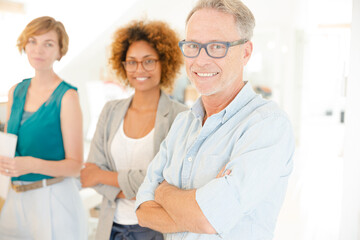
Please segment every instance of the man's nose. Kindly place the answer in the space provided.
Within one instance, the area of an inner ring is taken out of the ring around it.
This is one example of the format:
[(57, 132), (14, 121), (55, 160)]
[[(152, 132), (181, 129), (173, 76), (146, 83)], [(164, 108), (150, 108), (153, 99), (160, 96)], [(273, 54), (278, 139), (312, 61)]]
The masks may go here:
[(212, 59), (211, 58), (207, 53), (205, 48), (201, 48), (199, 54), (195, 59), (195, 62), (199, 64), (203, 64), (210, 63), (208, 62)]

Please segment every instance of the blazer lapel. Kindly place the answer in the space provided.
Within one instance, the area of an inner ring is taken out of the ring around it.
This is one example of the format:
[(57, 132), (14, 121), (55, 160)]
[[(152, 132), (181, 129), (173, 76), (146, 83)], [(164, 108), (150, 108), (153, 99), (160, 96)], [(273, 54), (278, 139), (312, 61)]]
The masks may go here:
[(162, 91), (161, 90), (161, 95), (159, 101), (157, 111), (155, 123), (154, 142), (154, 151), (156, 154), (159, 150), (160, 145), (163, 139), (165, 139), (169, 129), (169, 122), (168, 118), (169, 110), (171, 106), (171, 102), (168, 96)]

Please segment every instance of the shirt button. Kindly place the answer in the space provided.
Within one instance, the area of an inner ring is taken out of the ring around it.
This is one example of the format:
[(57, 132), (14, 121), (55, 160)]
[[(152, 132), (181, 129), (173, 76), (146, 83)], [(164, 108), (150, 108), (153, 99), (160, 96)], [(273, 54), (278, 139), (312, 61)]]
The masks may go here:
[(188, 160), (190, 163), (192, 161), (192, 157), (189, 157)]

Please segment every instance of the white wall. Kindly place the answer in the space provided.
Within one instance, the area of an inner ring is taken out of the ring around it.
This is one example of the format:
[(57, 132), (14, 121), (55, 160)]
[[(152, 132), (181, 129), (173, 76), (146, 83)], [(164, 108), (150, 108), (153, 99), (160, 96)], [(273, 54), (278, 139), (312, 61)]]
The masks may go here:
[(345, 122), (346, 131), (345, 136), (344, 159), (343, 198), (341, 223), (339, 240), (360, 240), (360, 234), (360, 160), (360, 109), (359, 105), (360, 101), (360, 36), (360, 0), (353, 0), (353, 11), (351, 31), (351, 48), (350, 73), (348, 82), (347, 91)]

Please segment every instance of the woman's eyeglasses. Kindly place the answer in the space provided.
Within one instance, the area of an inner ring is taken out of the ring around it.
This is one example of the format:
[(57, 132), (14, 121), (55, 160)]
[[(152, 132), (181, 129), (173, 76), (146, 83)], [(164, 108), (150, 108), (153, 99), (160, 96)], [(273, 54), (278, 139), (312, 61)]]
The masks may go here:
[(138, 64), (141, 63), (142, 66), (145, 71), (151, 71), (155, 70), (156, 66), (156, 63), (160, 60), (154, 59), (146, 59), (142, 61), (137, 61), (133, 60), (123, 61), (122, 64), (123, 64), (126, 71), (129, 72), (136, 72), (137, 68), (138, 68)]

